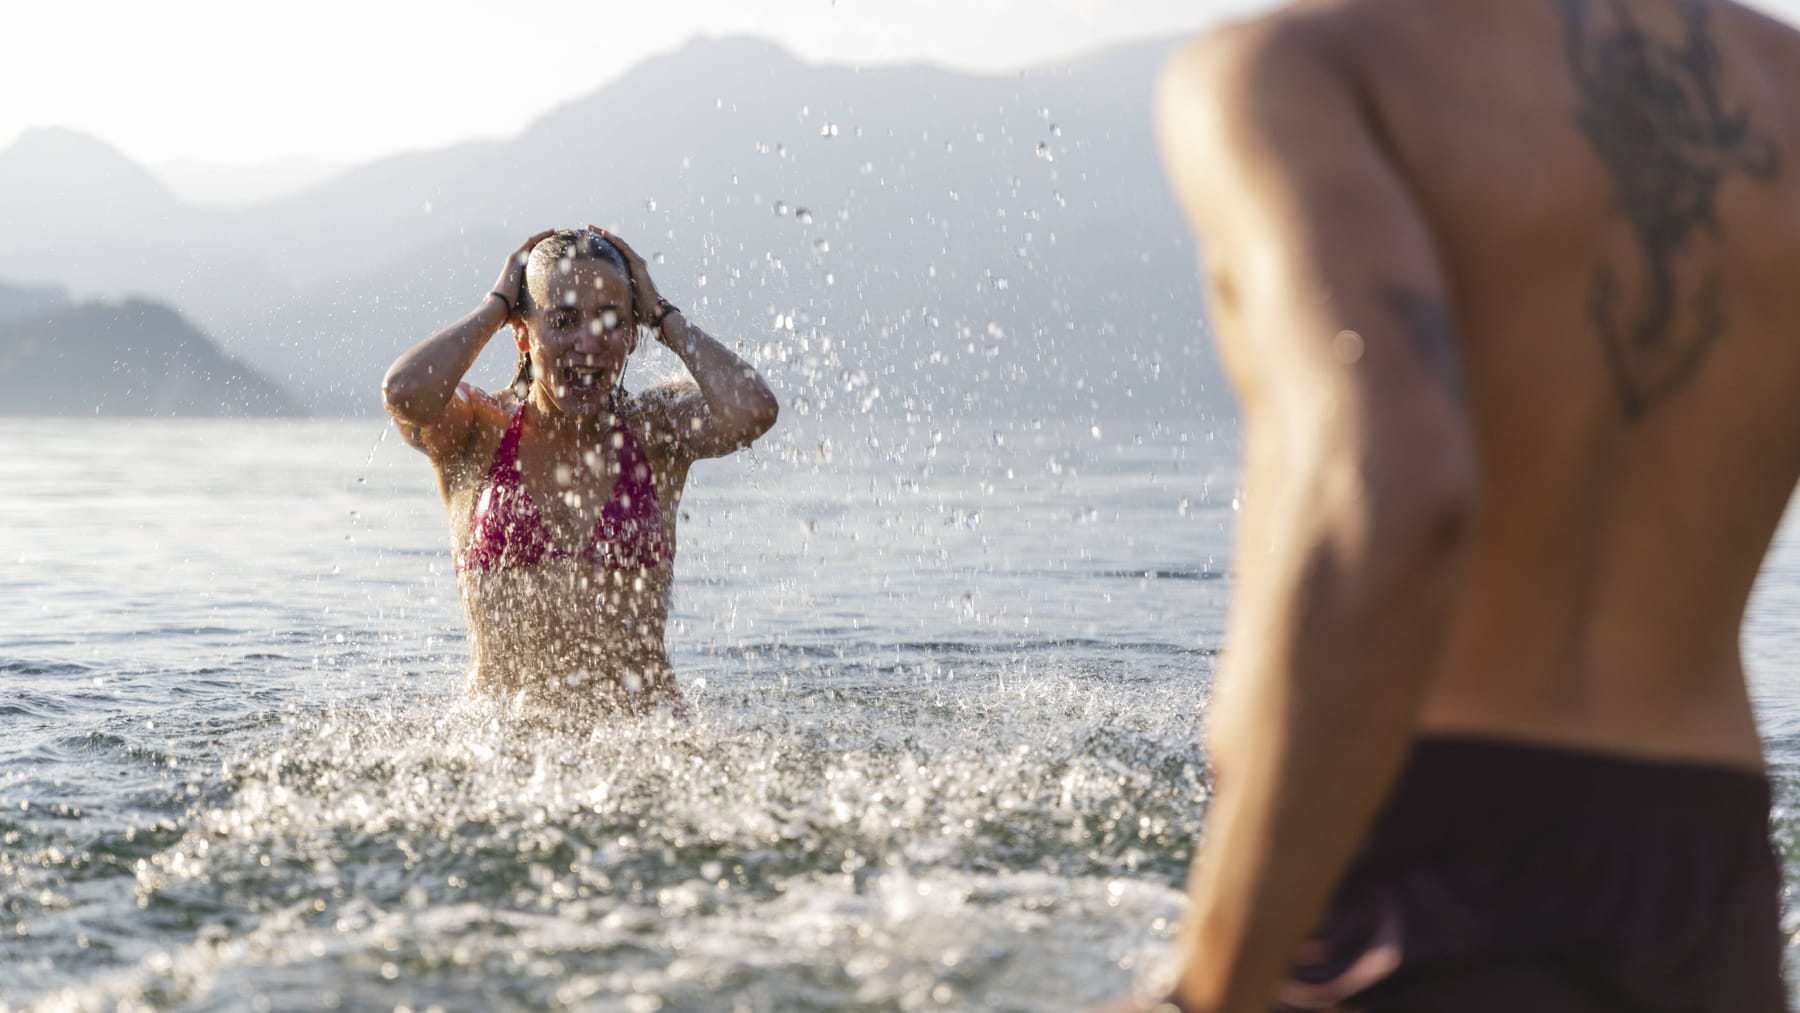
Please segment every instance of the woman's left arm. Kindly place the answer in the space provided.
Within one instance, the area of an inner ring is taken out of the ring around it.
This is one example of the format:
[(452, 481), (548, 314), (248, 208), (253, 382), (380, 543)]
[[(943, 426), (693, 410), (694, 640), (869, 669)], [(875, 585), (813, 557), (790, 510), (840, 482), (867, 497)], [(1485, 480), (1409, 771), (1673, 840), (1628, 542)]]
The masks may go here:
[(683, 361), (696, 384), (673, 386), (659, 407), (673, 438), (695, 458), (719, 457), (747, 446), (774, 426), (780, 408), (773, 392), (753, 366), (686, 319), (678, 308), (668, 307), (658, 332), (661, 341)]
[(660, 299), (643, 258), (618, 236), (589, 224), (588, 228), (608, 240), (627, 260), (634, 289), (636, 322), (654, 327), (658, 338), (684, 362), (696, 385), (677, 384), (646, 392), (646, 400), (671, 438), (691, 458), (719, 457), (743, 448), (774, 426), (780, 408), (772, 391), (754, 367), (686, 319), (680, 310)]

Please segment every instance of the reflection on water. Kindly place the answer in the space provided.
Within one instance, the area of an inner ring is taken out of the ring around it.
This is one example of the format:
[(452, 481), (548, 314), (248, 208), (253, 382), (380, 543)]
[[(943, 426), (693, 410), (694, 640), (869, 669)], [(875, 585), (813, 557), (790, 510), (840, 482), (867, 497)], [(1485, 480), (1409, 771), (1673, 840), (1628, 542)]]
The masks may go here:
[[(816, 437), (781, 433), (750, 460), (699, 467), (690, 483), (670, 651), (700, 714), (689, 726), (625, 721), (577, 734), (513, 726), (453, 701), (465, 656), (442, 516), (424, 463), (390, 441), (358, 482), (376, 427), (366, 423), (0, 425), (0, 591), (0, 931), (8, 937), (0, 1003), (63, 1008), (471, 1008), (568, 1005), (596, 1009), (1065, 1009), (1125, 989), (1159, 960), (1180, 907), (1180, 883), (1204, 811), (1199, 716), (1229, 588), (1226, 542), (1236, 481), (1224, 447), (1198, 434), (1109, 422), (1115, 441), (986, 422), (963, 431), (875, 432), (821, 461)], [(1757, 597), (1746, 640), (1778, 785), (1777, 836), (1797, 880), (1800, 839), (1791, 809), (1800, 781), (1800, 692), (1789, 660), (1800, 629), (1800, 550), (1786, 537)]]
[(1229, 473), (1170, 433), (1139, 443), (1065, 445), (1031, 427), (982, 422), (979, 429), (870, 432), (820, 455), (818, 438), (779, 437), (750, 459), (697, 468), (686, 503), (670, 651), (701, 716), (689, 726), (624, 721), (580, 735), (513, 726), (452, 702), (465, 656), (443, 519), (423, 461), (389, 445), (364, 469), (375, 428), (363, 423), (8, 425), (0, 479), (23, 491), (0, 506), (0, 697), (13, 733), (0, 743), (0, 897), (10, 940), (0, 1002), (83, 1008), (577, 1005), (587, 1008), (1048, 1008), (1125, 989), (1164, 949), (1202, 810), (1198, 711), (1227, 589), (1218, 575), (1228, 515), (1208, 490), (1232, 488)]
[(509, 728), (478, 713), (442, 713), (435, 700), (361, 702), (244, 723), (210, 746), (200, 729), (164, 727), (163, 734), (194, 747), (147, 756), (142, 734), (68, 736), (61, 747), (90, 767), (189, 767), (188, 779), (142, 776), (132, 799), (140, 825), (93, 817), (77, 807), (8, 819), (5, 828), (25, 843), (10, 867), (12, 912), (27, 928), (24, 992), (61, 987), (77, 1003), (246, 1003), (260, 994), (282, 1009), (326, 1003), (348, 983), (357, 1003), (455, 1004), (471, 992), (533, 1005), (633, 995), (692, 1009), (726, 993), (752, 1008), (962, 1005), (981, 995), (1003, 1007), (1043, 1008), (1072, 993), (1097, 998), (1154, 955), (1177, 906), (1175, 889), (1203, 808), (1192, 710), (1148, 687), (1017, 673), (1004, 686), (879, 665), (856, 687), (799, 691), (740, 683), (697, 693), (705, 717), (687, 728), (635, 721), (576, 738)]

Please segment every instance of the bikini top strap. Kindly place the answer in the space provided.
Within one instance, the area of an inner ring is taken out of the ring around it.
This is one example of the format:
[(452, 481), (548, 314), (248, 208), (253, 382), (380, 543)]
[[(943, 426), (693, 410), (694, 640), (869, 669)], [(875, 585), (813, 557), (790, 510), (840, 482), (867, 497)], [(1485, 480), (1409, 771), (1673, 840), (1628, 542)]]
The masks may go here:
[(526, 407), (522, 402), (515, 412), (496, 450), (488, 476), (490, 484), (499, 479), (510, 479), (517, 476), (519, 469), (518, 453), (522, 435)]
[(618, 482), (627, 488), (654, 487), (648, 459), (621, 415), (614, 413), (613, 432), (619, 437), (616, 448), (619, 477)]

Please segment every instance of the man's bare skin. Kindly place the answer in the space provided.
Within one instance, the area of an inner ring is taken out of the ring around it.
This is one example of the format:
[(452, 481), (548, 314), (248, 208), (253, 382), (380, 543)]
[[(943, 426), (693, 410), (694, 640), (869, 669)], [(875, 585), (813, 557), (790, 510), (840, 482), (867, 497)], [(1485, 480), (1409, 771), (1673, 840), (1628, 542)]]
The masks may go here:
[(1315, 0), (1215, 33), (1184, 52), (1165, 75), (1159, 125), (1173, 186), (1203, 240), (1220, 347), (1241, 398), (1247, 433), (1245, 503), (1236, 555), (1240, 579), (1210, 722), (1210, 749), (1221, 786), (1193, 877), (1178, 1000), (1194, 1010), (1265, 1010), (1421, 737), (1457, 737), (1758, 773), (1763, 765), (1738, 646), (1748, 595), (1800, 473), (1800, 35), (1739, 6), (1690, 0)]

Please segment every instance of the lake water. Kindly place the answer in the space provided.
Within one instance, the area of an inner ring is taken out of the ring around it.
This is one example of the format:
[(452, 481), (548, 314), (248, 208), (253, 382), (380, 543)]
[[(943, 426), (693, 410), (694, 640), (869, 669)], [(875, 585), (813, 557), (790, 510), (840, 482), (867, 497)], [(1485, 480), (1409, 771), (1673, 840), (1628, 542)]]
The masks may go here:
[[(700, 718), (685, 728), (626, 721), (587, 738), (497, 728), (452, 709), (466, 659), (446, 526), (426, 463), (374, 422), (0, 421), (0, 1007), (249, 1009), (573, 1007), (598, 1010), (1066, 1009), (1122, 991), (1161, 957), (1181, 906), (1181, 882), (1204, 811), (1199, 720), (1225, 613), (1236, 466), (1229, 436), (1180, 425), (983, 423), (816, 427), (792, 418), (749, 454), (695, 467), (686, 501), (669, 647)], [(1777, 787), (1776, 836), (1799, 882), (1800, 542), (1784, 534), (1755, 600), (1745, 639)]]

